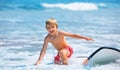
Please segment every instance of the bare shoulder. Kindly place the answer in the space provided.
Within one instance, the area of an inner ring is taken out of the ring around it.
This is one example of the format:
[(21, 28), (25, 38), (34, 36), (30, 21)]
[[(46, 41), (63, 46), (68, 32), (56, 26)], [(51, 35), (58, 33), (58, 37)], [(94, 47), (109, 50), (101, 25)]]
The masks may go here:
[(71, 33), (63, 31), (59, 31), (60, 34), (67, 36), (71, 35)]
[(46, 36), (44, 40), (45, 41), (49, 41), (50, 39), (50, 35), (49, 34), (47, 35)]
[(64, 31), (59, 31), (59, 33), (64, 34), (69, 33)]

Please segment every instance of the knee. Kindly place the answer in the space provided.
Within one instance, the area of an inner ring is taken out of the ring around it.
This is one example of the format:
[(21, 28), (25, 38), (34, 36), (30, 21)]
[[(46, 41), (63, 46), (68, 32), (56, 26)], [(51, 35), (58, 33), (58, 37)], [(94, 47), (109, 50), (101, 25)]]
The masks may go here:
[(63, 49), (59, 51), (60, 56), (61, 55), (65, 53), (66, 51), (67, 50)]

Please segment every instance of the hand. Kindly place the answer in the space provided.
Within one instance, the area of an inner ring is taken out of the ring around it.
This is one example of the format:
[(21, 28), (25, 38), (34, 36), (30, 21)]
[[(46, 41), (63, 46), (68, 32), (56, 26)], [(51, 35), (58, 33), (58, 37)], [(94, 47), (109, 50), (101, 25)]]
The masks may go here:
[(91, 38), (84, 38), (88, 41), (95, 41)]
[(38, 61), (33, 65), (37, 65), (41, 62)]
[(34, 65), (38, 65), (39, 63), (36, 62)]

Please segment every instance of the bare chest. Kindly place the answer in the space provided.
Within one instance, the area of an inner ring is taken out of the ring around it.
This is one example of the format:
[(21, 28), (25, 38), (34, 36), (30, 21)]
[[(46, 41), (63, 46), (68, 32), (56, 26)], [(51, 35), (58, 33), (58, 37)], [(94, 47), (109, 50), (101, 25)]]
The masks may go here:
[(64, 38), (65, 37), (59, 35), (55, 37), (50, 37), (50, 42), (53, 44), (58, 44), (62, 42)]

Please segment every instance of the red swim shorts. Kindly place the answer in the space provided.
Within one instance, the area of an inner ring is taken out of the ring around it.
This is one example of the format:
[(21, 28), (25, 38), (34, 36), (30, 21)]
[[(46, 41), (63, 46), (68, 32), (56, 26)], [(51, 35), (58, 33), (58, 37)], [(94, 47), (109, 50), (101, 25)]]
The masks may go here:
[[(66, 46), (65, 49), (68, 49), (70, 53), (67, 57), (70, 58), (73, 53), (73, 49), (69, 46)], [(60, 61), (60, 57), (59, 52), (54, 58), (54, 63), (56, 61)]]

